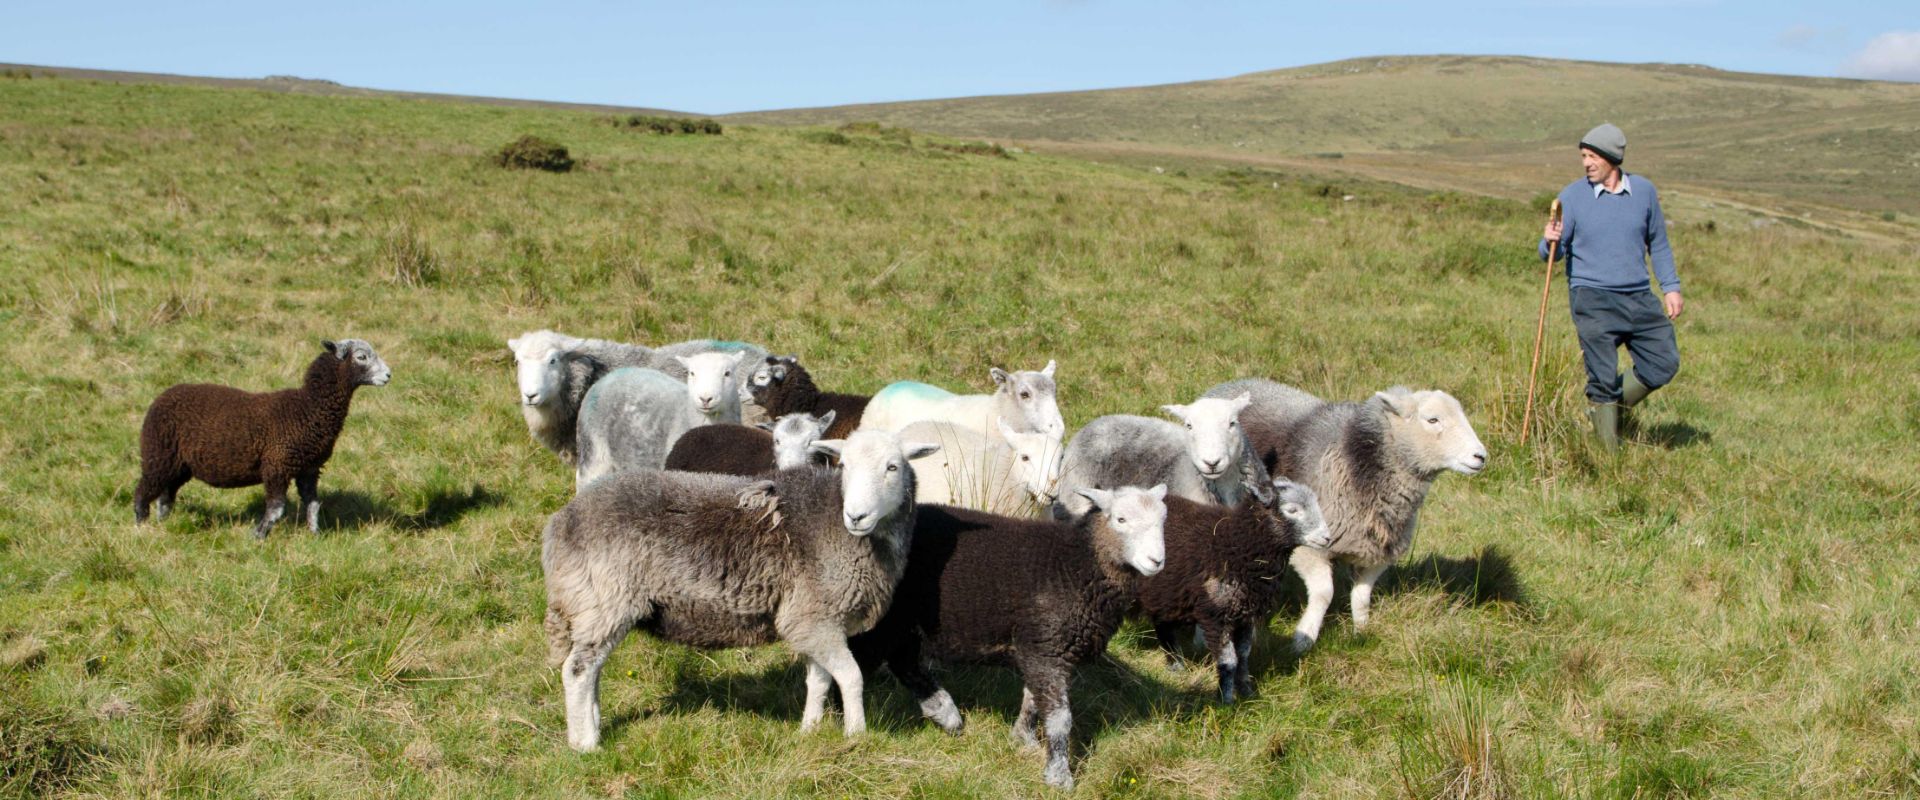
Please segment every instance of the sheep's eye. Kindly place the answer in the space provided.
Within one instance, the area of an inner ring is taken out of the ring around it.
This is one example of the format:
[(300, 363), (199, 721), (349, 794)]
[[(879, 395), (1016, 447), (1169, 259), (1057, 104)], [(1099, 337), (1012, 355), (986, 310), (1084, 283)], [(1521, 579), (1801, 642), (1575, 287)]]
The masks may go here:
[(1185, 430), (1192, 431), (1193, 427), (1191, 423), (1185, 423)]
[(1430, 424), (1439, 424), (1440, 421), (1438, 417), (1431, 417), (1426, 420)]
[(1127, 518), (1123, 517), (1118, 517), (1115, 521), (1119, 524), (1124, 524), (1128, 522)]
[(1020, 399), (1025, 400), (1031, 399), (1031, 393), (1023, 390), (1020, 394)]
[(1030, 456), (1022, 455), (1020, 459), (1024, 462), (1030, 462), (1031, 460)]
[(1230, 421), (1229, 426), (1230, 429), (1239, 427), (1237, 421)]
[(1283, 512), (1290, 516), (1297, 515), (1301, 512), (1301, 508), (1295, 504), (1288, 504), (1283, 507)]
[(887, 465), (887, 472), (897, 472), (899, 469), (899, 465), (891, 463)]
[(367, 361), (367, 357), (365, 353), (356, 354), (356, 360), (364, 363)]

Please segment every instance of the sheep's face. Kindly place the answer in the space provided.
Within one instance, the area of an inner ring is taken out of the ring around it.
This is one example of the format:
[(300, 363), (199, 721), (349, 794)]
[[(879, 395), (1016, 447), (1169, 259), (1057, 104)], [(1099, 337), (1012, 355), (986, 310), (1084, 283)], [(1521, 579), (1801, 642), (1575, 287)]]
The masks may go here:
[(1162, 410), (1182, 421), (1186, 429), (1188, 454), (1194, 468), (1207, 480), (1219, 480), (1238, 464), (1243, 455), (1245, 440), (1237, 417), (1251, 402), (1248, 392), (1231, 399), (1203, 398), (1190, 405), (1164, 405)]
[(790, 368), (797, 364), (797, 357), (790, 355), (786, 356), (770, 355), (765, 357), (748, 378), (747, 386), (757, 393), (761, 390), (776, 386), (783, 382)]
[(1431, 476), (1447, 469), (1471, 476), (1485, 469), (1488, 457), (1487, 450), (1475, 433), (1459, 402), (1449, 394), (1436, 390), (1413, 392), (1400, 386), (1375, 394), (1374, 401), (1384, 406), (1396, 439), (1403, 443), (1413, 459), (1416, 470)]
[(1292, 532), (1295, 544), (1323, 550), (1331, 545), (1332, 535), (1323, 518), (1316, 494), (1307, 486), (1281, 478), (1277, 478), (1272, 481), (1275, 496), (1270, 507), (1286, 528)]
[(562, 362), (562, 352), (580, 340), (543, 330), (526, 333), (507, 342), (515, 356), (519, 398), (522, 406), (535, 407), (549, 406), (563, 391), (565, 367)]
[(1010, 373), (995, 367), (989, 372), (996, 385), (996, 406), (1000, 407), (1002, 419), (1018, 420), (1016, 427), (1024, 431), (1050, 434), (1057, 440), (1064, 440), (1064, 422), (1057, 404), (1057, 387), (1054, 380), (1055, 362), (1050, 360), (1042, 370)]
[(803, 466), (811, 462), (811, 445), (820, 438), (832, 424), (836, 416), (835, 412), (830, 410), (822, 418), (801, 412), (784, 415), (772, 423), (762, 423), (761, 428), (771, 431), (776, 468), (783, 469)]
[(367, 341), (356, 339), (344, 339), (337, 342), (325, 342), (324, 346), (338, 358), (350, 365), (353, 371), (352, 385), (384, 386), (391, 380), (391, 370)]
[(1002, 419), (998, 424), (1003, 438), (1011, 450), (1013, 460), (1012, 473), (1026, 490), (1044, 507), (1054, 502), (1056, 487), (1061, 475), (1064, 451), (1059, 439), (1047, 433), (1025, 433), (1012, 430)]
[(686, 380), (693, 403), (702, 414), (710, 417), (720, 414), (726, 407), (729, 399), (738, 398), (740, 382), (736, 376), (740, 363), (746, 354), (743, 350), (729, 353), (708, 352), (688, 357), (675, 357), (687, 370)]
[(1111, 491), (1089, 488), (1077, 490), (1092, 503), (1095, 511), (1106, 515), (1105, 529), (1118, 539), (1119, 552), (1125, 564), (1143, 576), (1152, 576), (1164, 568), (1165, 558), (1164, 528), (1167, 512), (1164, 501), (1168, 488), (1163, 484), (1148, 489), (1122, 487)]
[(850, 534), (862, 537), (874, 532), (880, 525), (910, 508), (915, 494), (914, 474), (908, 461), (938, 452), (939, 445), (901, 441), (893, 434), (882, 431), (860, 430), (844, 440), (817, 440), (811, 450), (838, 458), (840, 465), (843, 523)]

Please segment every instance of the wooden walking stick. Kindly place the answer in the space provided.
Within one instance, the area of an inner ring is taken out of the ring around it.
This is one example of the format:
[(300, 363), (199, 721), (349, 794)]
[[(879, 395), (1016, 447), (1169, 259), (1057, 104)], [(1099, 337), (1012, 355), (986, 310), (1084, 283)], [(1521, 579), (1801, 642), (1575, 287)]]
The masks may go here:
[[(1557, 254), (1558, 236), (1549, 245), (1549, 252), (1540, 300), (1538, 318), (1531, 360), (1526, 402), (1520, 439), (1520, 444), (1524, 447), (1528, 438), (1531, 416), (1535, 395), (1537, 373), (1544, 334), (1544, 325), (1553, 271)], [(1562, 214), (1560, 201), (1556, 198), (1552, 203), (1549, 214), (1549, 224), (1560, 221)]]

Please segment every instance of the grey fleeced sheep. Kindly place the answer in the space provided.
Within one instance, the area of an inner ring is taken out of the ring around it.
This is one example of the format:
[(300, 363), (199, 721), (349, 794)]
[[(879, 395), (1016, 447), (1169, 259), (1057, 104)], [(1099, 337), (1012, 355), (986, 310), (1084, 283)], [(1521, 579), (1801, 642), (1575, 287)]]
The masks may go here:
[(360, 385), (384, 386), (392, 372), (368, 342), (356, 339), (322, 342), (322, 353), (309, 364), (302, 387), (259, 394), (221, 385), (187, 384), (172, 386), (155, 399), (145, 415), (140, 440), (142, 474), (135, 491), (135, 520), (145, 522), (150, 504), (158, 500), (160, 518), (168, 516), (179, 488), (193, 478), (223, 489), (263, 484), (267, 499), (253, 536), (263, 539), (284, 513), (288, 481), (297, 483), (308, 529), (318, 531), (318, 479), (344, 425), (353, 394)]
[(1076, 666), (1102, 654), (1135, 598), (1136, 578), (1158, 572), (1164, 563), (1165, 486), (1150, 489), (1086, 490), (1094, 509), (1071, 523), (1021, 519), (944, 506), (921, 506), (914, 534), (914, 545), (891, 609), (872, 632), (855, 637), (850, 645), (865, 672), (883, 662), (917, 699), (924, 714), (942, 728), (957, 733), (964, 723), (952, 699), (921, 666), (921, 652), (941, 660), (1007, 665), (1017, 670), (1026, 688), (1014, 732), (1025, 744), (1035, 744), (1035, 723), (1043, 724), (1046, 737), (1045, 781), (1051, 785), (1072, 788), (1068, 749), (1072, 717), (1067, 690)]
[(1076, 490), (1083, 487), (1106, 488), (1128, 485), (1167, 484), (1170, 495), (1200, 502), (1234, 506), (1248, 486), (1263, 494), (1270, 477), (1252, 453), (1237, 417), (1249, 401), (1245, 398), (1222, 399), (1203, 398), (1190, 405), (1164, 405), (1161, 410), (1181, 419), (1180, 424), (1158, 419), (1128, 415), (1108, 415), (1096, 419), (1076, 433), (1067, 446), (1058, 490), (1059, 500), (1053, 510), (1056, 518), (1067, 519), (1085, 512), (1086, 503)]
[(739, 423), (740, 417), (738, 382), (734, 375), (741, 354), (705, 353), (679, 359), (689, 364), (686, 382), (677, 381), (660, 371), (637, 368), (617, 368), (595, 383), (583, 399), (576, 426), (576, 441), (579, 453), (576, 471), (576, 489), (602, 476), (627, 469), (662, 469), (676, 441), (689, 430), (712, 423)]
[(1139, 603), (1143, 614), (1151, 620), (1170, 667), (1177, 667), (1176, 630), (1197, 625), (1217, 662), (1220, 702), (1229, 703), (1253, 692), (1249, 660), (1256, 627), (1263, 627), (1274, 611), (1281, 588), (1292, 571), (1288, 561), (1297, 546), (1326, 547), (1330, 537), (1313, 490), (1284, 479), (1273, 480), (1270, 501), (1261, 502), (1251, 490), (1234, 508), (1197, 503), (1181, 498), (1168, 498), (1165, 531), (1167, 568), (1139, 583)]
[(1293, 647), (1302, 653), (1316, 642), (1333, 592), (1332, 563), (1349, 564), (1355, 573), (1350, 605), (1356, 630), (1368, 624), (1372, 588), (1387, 568), (1411, 549), (1419, 510), (1434, 479), (1448, 469), (1472, 476), (1485, 468), (1488, 455), (1457, 400), (1443, 391), (1412, 391), (1397, 385), (1360, 402), (1329, 403), (1293, 387), (1262, 379), (1241, 379), (1209, 389), (1206, 397), (1249, 396), (1252, 403), (1240, 415), (1256, 454), (1272, 473), (1309, 485), (1318, 496), (1332, 538), (1328, 548), (1296, 548), (1291, 561), (1307, 586), (1308, 604), (1296, 628)]
[(913, 475), (907, 461), (932, 447), (903, 444), (890, 434), (864, 431), (845, 441), (819, 441), (813, 447), (840, 457), (839, 471), (807, 467), (777, 472), (769, 480), (653, 470), (622, 473), (590, 485), (550, 519), (544, 532), (542, 558), (548, 604), (545, 623), (551, 665), (562, 669), (569, 745), (580, 751), (595, 749), (599, 736), (598, 679), (606, 658), (631, 629), (639, 628), (667, 640), (704, 648), (750, 646), (781, 639), (808, 661), (806, 709), (800, 727), (809, 731), (821, 721), (828, 683), (837, 683), (844, 702), (844, 732), (851, 736), (865, 730), (861, 672), (847, 647), (847, 636), (868, 630), (887, 609), (911, 548), (915, 518)]

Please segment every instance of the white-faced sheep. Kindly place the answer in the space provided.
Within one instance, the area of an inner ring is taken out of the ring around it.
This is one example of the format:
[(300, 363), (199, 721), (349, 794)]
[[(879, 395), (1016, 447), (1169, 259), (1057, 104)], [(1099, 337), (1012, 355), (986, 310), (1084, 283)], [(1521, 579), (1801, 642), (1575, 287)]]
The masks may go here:
[(796, 355), (779, 356), (769, 355), (750, 375), (747, 387), (755, 403), (772, 417), (801, 412), (817, 415), (835, 414), (836, 422), (825, 438), (841, 438), (859, 428), (866, 407), (870, 400), (868, 396), (820, 391), (805, 368), (798, 363)]
[(579, 456), (576, 466), (576, 488), (610, 473), (630, 469), (661, 469), (677, 440), (690, 429), (716, 422), (739, 422), (737, 386), (733, 373), (740, 354), (707, 353), (687, 358), (689, 383), (676, 380), (654, 369), (617, 368), (595, 383), (583, 398), (578, 416), (576, 438)]
[[(1152, 622), (1170, 667), (1178, 666), (1175, 630), (1196, 625), (1216, 659), (1221, 703), (1228, 703), (1253, 692), (1249, 660), (1256, 627), (1263, 627), (1275, 609), (1279, 592), (1291, 571), (1289, 561), (1297, 546), (1325, 547), (1331, 538), (1312, 489), (1284, 479), (1273, 479), (1270, 492), (1248, 492), (1237, 506), (1225, 507), (1168, 497), (1165, 530), (1167, 569), (1139, 582), (1140, 609)], [(1257, 497), (1267, 493), (1271, 499), (1264, 502)]]
[(896, 382), (881, 389), (866, 406), (860, 428), (898, 432), (911, 423), (926, 420), (948, 422), (979, 431), (994, 440), (1000, 436), (999, 421), (1004, 420), (1012, 430), (1052, 434), (1058, 442), (1064, 439), (1064, 423), (1056, 400), (1055, 363), (1051, 360), (1042, 370), (1009, 373), (994, 367), (989, 372), (996, 388), (992, 394), (959, 395), (929, 384), (911, 381)]
[(783, 415), (774, 422), (754, 426), (732, 425), (708, 425), (689, 430), (676, 441), (665, 462), (665, 469), (736, 475), (757, 475), (773, 469), (787, 469), (811, 463), (810, 445), (821, 438), (834, 422), (834, 412), (828, 411), (823, 418), (801, 413)]
[(1026, 689), (1013, 732), (1024, 744), (1035, 744), (1035, 723), (1043, 724), (1046, 737), (1045, 781), (1068, 789), (1074, 783), (1067, 759), (1072, 717), (1067, 690), (1076, 666), (1101, 655), (1135, 598), (1136, 579), (1157, 573), (1164, 564), (1165, 486), (1150, 489), (1086, 490), (1094, 510), (1071, 523), (1021, 519), (944, 506), (921, 506), (914, 532), (914, 545), (891, 608), (872, 632), (855, 637), (851, 644), (863, 668), (870, 673), (882, 660), (917, 699), (925, 716), (950, 732), (958, 732), (964, 723), (950, 695), (935, 682), (920, 663), (922, 653), (941, 660), (1005, 665), (1017, 670)]
[(192, 478), (223, 489), (263, 484), (267, 498), (253, 535), (263, 539), (284, 513), (288, 481), (297, 483), (307, 527), (317, 532), (319, 505), (317, 482), (344, 425), (353, 394), (359, 386), (386, 386), (392, 372), (367, 341), (356, 339), (322, 342), (322, 353), (308, 365), (302, 387), (260, 394), (213, 384), (180, 384), (165, 390), (149, 407), (140, 433), (142, 475), (135, 490), (135, 522), (145, 522), (150, 504), (157, 500), (161, 519), (169, 514), (178, 489)]
[[(711, 352), (727, 353), (740, 352), (748, 365), (766, 356), (763, 349), (751, 344), (708, 339), (692, 340), (655, 348), (564, 335), (548, 330), (528, 332), (507, 342), (516, 360), (516, 374), (521, 411), (531, 435), (571, 466), (577, 462), (576, 421), (581, 402), (593, 383), (613, 368), (640, 367), (659, 370), (677, 379), (684, 378), (687, 370), (675, 357)], [(753, 419), (752, 413), (743, 412), (743, 419)]]
[(1355, 573), (1350, 605), (1356, 630), (1369, 622), (1371, 592), (1383, 572), (1411, 549), (1419, 510), (1434, 479), (1449, 470), (1472, 476), (1485, 468), (1488, 454), (1457, 400), (1441, 390), (1415, 391), (1395, 386), (1360, 402), (1328, 403), (1298, 389), (1263, 379), (1241, 379), (1208, 390), (1208, 397), (1251, 395), (1251, 405), (1241, 415), (1256, 453), (1271, 472), (1306, 484), (1317, 493), (1333, 540), (1327, 548), (1298, 548), (1291, 559), (1307, 588), (1308, 604), (1296, 628), (1293, 647), (1302, 653), (1316, 642), (1333, 593), (1332, 563), (1347, 563)]
[(1269, 475), (1252, 454), (1237, 417), (1250, 401), (1244, 397), (1229, 399), (1203, 398), (1190, 405), (1164, 405), (1161, 410), (1181, 419), (1181, 423), (1128, 415), (1100, 416), (1076, 433), (1066, 449), (1055, 516), (1065, 519), (1085, 512), (1086, 504), (1076, 489), (1165, 483), (1174, 497), (1234, 507), (1248, 486), (1264, 494)]
[(903, 438), (940, 444), (940, 452), (914, 462), (918, 487), (917, 501), (924, 504), (944, 504), (1015, 516), (1033, 516), (1036, 509), (1045, 512), (1054, 501), (1054, 492), (1060, 476), (1062, 448), (1052, 434), (1014, 432), (1001, 420), (1001, 442), (995, 442), (971, 429), (944, 422), (922, 421), (906, 426), (900, 434)]
[(864, 431), (845, 441), (820, 440), (813, 447), (839, 456), (839, 471), (804, 468), (776, 472), (770, 480), (654, 470), (623, 473), (588, 487), (549, 520), (544, 533), (542, 559), (548, 603), (545, 623), (550, 665), (562, 669), (569, 745), (582, 752), (597, 747), (599, 736), (598, 679), (606, 658), (631, 629), (644, 630), (666, 640), (703, 648), (740, 647), (782, 640), (808, 661), (802, 730), (812, 730), (822, 718), (828, 683), (837, 683), (844, 700), (844, 734), (864, 731), (863, 678), (847, 646), (847, 636), (869, 630), (885, 612), (906, 564), (916, 517), (911, 459), (933, 446), (904, 444), (889, 434)]

